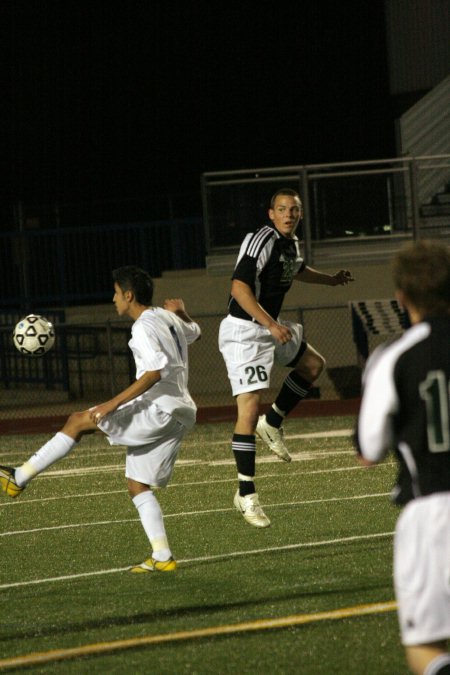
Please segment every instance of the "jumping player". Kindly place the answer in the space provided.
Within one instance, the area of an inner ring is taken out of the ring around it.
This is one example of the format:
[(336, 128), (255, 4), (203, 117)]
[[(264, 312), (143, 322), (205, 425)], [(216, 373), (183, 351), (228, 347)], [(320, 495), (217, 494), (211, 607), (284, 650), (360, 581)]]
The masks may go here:
[(19, 468), (0, 466), (0, 485), (10, 497), (17, 497), (34, 477), (68, 454), (85, 434), (99, 429), (106, 435), (111, 445), (127, 445), (126, 470), (128, 491), (136, 508), (152, 549), (151, 557), (141, 564), (131, 567), (131, 572), (172, 571), (177, 567), (167, 540), (161, 509), (151, 488), (166, 486), (170, 479), (183, 436), (193, 426), (196, 416), (196, 406), (188, 391), (188, 364), (187, 345), (200, 338), (200, 328), (188, 315), (181, 299), (166, 299), (163, 308), (152, 306), (153, 281), (145, 271), (133, 266), (125, 266), (113, 271), (114, 291), (113, 301), (119, 316), (127, 316), (134, 321), (129, 344), (136, 364), (136, 380), (128, 387), (110, 400), (84, 411), (71, 414), (61, 430)]
[[(272, 197), (268, 214), (272, 223), (246, 236), (241, 246), (232, 280), (228, 316), (222, 320), (219, 333), (219, 347), (224, 358), (237, 408), (237, 419), (232, 440), (232, 448), (237, 466), (239, 486), (234, 498), (234, 505), (248, 523), (256, 527), (267, 527), (271, 523), (260, 505), (254, 482), (256, 449), (255, 433), (283, 460), (289, 462), (291, 458), (284, 443), (282, 425), (283, 419), (306, 395), (324, 368), (325, 360), (314, 348), (303, 340), (303, 327), (299, 324), (279, 320), (279, 315), (285, 295), (294, 280), (331, 286), (344, 285), (354, 279), (349, 271), (341, 270), (333, 275), (320, 272), (306, 265), (301, 255), (299, 240), (295, 233), (302, 214), (302, 206), (299, 195), (293, 190), (286, 188), (278, 191)], [(276, 399), (267, 415), (258, 418), (261, 390), (270, 387), (270, 374), (274, 363), (291, 368)]]
[(358, 450), (362, 464), (369, 465), (382, 461), (389, 450), (394, 450), (399, 466), (397, 482), (392, 494), (394, 503), (404, 507), (396, 525), (394, 544), (394, 582), (397, 601), (401, 636), (410, 668), (418, 675), (450, 675), (450, 655), (447, 642), (450, 638), (450, 439), (449, 416), (450, 358), (450, 250), (443, 245), (422, 241), (403, 249), (394, 259), (393, 273), (397, 298), (409, 313), (412, 325), (400, 338), (389, 345), (378, 348), (368, 360), (363, 379), (363, 394), (357, 429)]

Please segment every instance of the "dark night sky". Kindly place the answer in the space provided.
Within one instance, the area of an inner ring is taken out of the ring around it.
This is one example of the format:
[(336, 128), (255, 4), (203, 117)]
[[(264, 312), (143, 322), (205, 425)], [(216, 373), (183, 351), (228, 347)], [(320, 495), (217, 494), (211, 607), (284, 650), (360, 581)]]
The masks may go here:
[(282, 2), (265, 1), (145, 0), (116, 3), (105, 0), (13, 0), (4, 2), (2, 11), (8, 39), (2, 68), (6, 68), (7, 193), (5, 199), (41, 202), (135, 197), (160, 191), (199, 190), (200, 175), (203, 171), (388, 157), (395, 154), (386, 61), (383, 1), (351, 1), (338, 3), (321, 0)]

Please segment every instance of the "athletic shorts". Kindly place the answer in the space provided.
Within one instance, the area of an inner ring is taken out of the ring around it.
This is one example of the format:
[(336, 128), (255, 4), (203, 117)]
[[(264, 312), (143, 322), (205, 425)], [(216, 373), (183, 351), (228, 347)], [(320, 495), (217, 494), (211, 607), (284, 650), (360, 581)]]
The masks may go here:
[(407, 504), (399, 518), (396, 527), (394, 545), (394, 579), (402, 643), (406, 646), (426, 644), (450, 638), (450, 491), (416, 499)]
[(288, 343), (282, 345), (275, 340), (268, 329), (255, 322), (233, 317), (229, 315), (221, 321), (219, 333), (219, 348), (225, 361), (233, 395), (269, 388), (271, 371), (274, 363), (283, 366), (287, 366), (294, 361), (301, 349), (305, 349), (306, 345), (303, 341), (303, 325), (287, 321), (278, 322), (290, 329), (293, 337)]
[(147, 400), (145, 405), (132, 406), (127, 405), (108, 415), (97, 425), (106, 435), (111, 445), (127, 445), (126, 470), (126, 477), (153, 487), (163, 487), (167, 485), (171, 477), (182, 440), (187, 429), (177, 420), (154, 404), (149, 405)]

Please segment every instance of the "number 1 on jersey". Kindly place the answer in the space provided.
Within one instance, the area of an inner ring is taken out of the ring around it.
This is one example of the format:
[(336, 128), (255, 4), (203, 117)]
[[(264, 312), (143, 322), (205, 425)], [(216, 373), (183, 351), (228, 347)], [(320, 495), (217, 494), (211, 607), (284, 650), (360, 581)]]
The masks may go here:
[(450, 451), (449, 412), (449, 384), (443, 371), (437, 370), (428, 373), (425, 381), (421, 383), (419, 389), (421, 397), (425, 402), (427, 415), (427, 427), (428, 441), (430, 452), (437, 453)]

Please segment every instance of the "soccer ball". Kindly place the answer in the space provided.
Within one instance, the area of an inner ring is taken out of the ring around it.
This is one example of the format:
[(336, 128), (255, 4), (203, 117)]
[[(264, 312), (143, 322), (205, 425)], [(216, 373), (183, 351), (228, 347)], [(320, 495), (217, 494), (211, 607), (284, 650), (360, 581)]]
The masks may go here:
[(42, 316), (34, 314), (30, 314), (19, 321), (16, 325), (13, 332), (13, 342), (18, 351), (27, 356), (41, 356), (48, 352), (53, 346), (55, 341), (55, 331), (52, 323)]

